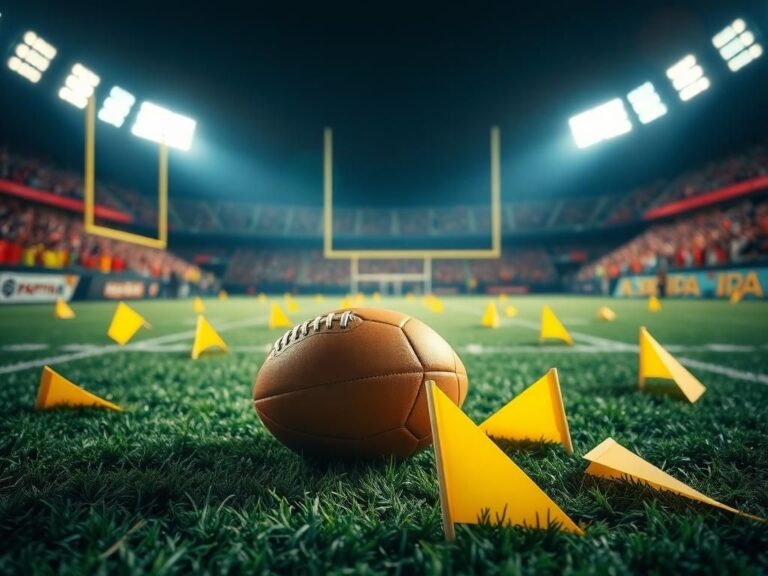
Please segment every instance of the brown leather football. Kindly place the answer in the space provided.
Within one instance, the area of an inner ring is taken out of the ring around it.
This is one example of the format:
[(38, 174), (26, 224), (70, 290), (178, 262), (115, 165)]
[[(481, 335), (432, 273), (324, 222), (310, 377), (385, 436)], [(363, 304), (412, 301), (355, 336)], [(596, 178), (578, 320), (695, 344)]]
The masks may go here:
[(254, 388), (254, 406), (262, 422), (279, 440), (295, 451), (326, 458), (405, 458), (431, 444), (431, 433), (424, 382), (431, 379), (459, 406), (464, 402), (468, 388), (466, 369), (449, 344), (429, 326), (405, 314), (389, 310), (359, 308), (332, 312), (294, 327), (276, 342), (257, 376)]

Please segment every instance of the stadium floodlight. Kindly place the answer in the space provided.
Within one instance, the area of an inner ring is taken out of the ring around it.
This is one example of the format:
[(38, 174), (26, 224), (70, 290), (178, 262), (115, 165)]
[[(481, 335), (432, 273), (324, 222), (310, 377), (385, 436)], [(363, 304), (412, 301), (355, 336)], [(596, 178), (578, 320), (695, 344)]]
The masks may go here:
[(67, 77), (64, 84), (59, 91), (59, 97), (64, 100), (81, 109), (85, 108), (89, 99), (100, 82), (99, 76), (81, 64), (77, 63), (73, 65), (70, 73)]
[(615, 137), (628, 132), (633, 128), (622, 99), (616, 98), (610, 101), (583, 112), (569, 119), (570, 128), (576, 145), (581, 149)]
[(709, 88), (710, 82), (704, 73), (703, 68), (698, 64), (694, 55), (689, 54), (667, 69), (666, 74), (671, 81), (679, 96), (682, 101), (687, 101)]
[(642, 124), (647, 124), (666, 114), (667, 110), (666, 106), (662, 101), (660, 96), (651, 82), (646, 82), (628, 93), (627, 98)]
[(188, 151), (191, 146), (196, 126), (195, 120), (173, 112), (150, 102), (145, 101), (141, 105), (138, 115), (132, 129), (132, 133), (137, 136), (143, 138), (181, 150)]
[(124, 122), (135, 102), (135, 97), (130, 93), (118, 86), (114, 86), (107, 97), (98, 113), (99, 119), (120, 129)]
[(45, 72), (49, 67), (51, 62), (57, 53), (56, 49), (44, 39), (32, 31), (27, 31), (23, 36), (21, 41), (16, 46), (7, 64), (10, 69), (33, 83), (39, 82)]
[(736, 72), (754, 60), (762, 55), (763, 50), (760, 44), (756, 43), (755, 35), (749, 30), (745, 21), (740, 18), (735, 20), (715, 35), (712, 39), (713, 44), (727, 64), (731, 71)]

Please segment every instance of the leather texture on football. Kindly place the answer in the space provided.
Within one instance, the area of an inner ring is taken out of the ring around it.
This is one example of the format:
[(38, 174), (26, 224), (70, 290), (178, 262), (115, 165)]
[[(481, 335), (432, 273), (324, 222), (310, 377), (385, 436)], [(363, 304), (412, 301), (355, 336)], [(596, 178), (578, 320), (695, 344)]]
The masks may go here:
[(432, 380), (460, 407), (468, 391), (468, 379), (464, 365), (449, 344), (429, 326), (403, 313), (382, 309), (357, 308), (332, 312), (294, 327), (276, 342), (257, 375), (254, 388), (254, 406), (262, 422), (279, 440), (295, 451), (323, 458), (405, 458), (432, 444), (425, 385), (425, 380)]

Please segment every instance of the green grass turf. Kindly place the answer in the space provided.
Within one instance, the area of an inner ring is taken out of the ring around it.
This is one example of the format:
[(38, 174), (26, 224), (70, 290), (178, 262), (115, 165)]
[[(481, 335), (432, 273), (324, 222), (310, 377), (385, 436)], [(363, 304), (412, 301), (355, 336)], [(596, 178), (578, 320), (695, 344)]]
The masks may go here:
[[(649, 314), (641, 301), (604, 302), (596, 298), (510, 298), (521, 314), (496, 332), (477, 327), (486, 299), (447, 298), (443, 315), (431, 315), (420, 303), (389, 300), (381, 303), (425, 319), (457, 348), (469, 371), (471, 388), (464, 410), (478, 422), (553, 366), (558, 367), (575, 448), (571, 457), (556, 446), (503, 444), (503, 448), (587, 532), (585, 537), (541, 530), (460, 525), (456, 544), (443, 542), (433, 457), (430, 449), (403, 463), (317, 465), (287, 450), (263, 428), (250, 402), (251, 384), (265, 355), (261, 348), (282, 333), (265, 328), (266, 307), (252, 300), (207, 301), (209, 319), (216, 327), (253, 319), (253, 324), (227, 330), (222, 335), (234, 350), (229, 354), (189, 360), (190, 335), (194, 322), (191, 302), (140, 302), (135, 305), (153, 323), (153, 330), (139, 333), (137, 342), (169, 335), (163, 350), (114, 352), (52, 365), (67, 378), (127, 408), (125, 413), (86, 410), (32, 411), (40, 367), (0, 375), (0, 573), (187, 573), (191, 571), (310, 573), (531, 573), (554, 574), (692, 573), (755, 574), (768, 572), (768, 526), (644, 487), (586, 477), (583, 455), (608, 435), (701, 492), (747, 512), (768, 517), (768, 385), (709, 371), (693, 370), (709, 389), (695, 406), (669, 396), (638, 393), (636, 386), (636, 353), (606, 351), (576, 335), (577, 351), (556, 346), (535, 348), (537, 333), (519, 322), (537, 322), (541, 303), (548, 302), (574, 332), (634, 344), (639, 324), (645, 324), (661, 343), (686, 347), (678, 355), (755, 375), (768, 373), (768, 306), (759, 303), (665, 302), (662, 314)], [(73, 353), (86, 345), (109, 346), (105, 331), (114, 303), (82, 303), (73, 321), (54, 321), (50, 305), (0, 308), (0, 366)], [(337, 300), (322, 306), (303, 298), (297, 322), (337, 305)], [(610, 324), (594, 321), (596, 307), (608, 302), (620, 317)], [(5, 347), (22, 343), (48, 346), (39, 350), (13, 351)], [(707, 349), (711, 343), (742, 346), (733, 352)]]

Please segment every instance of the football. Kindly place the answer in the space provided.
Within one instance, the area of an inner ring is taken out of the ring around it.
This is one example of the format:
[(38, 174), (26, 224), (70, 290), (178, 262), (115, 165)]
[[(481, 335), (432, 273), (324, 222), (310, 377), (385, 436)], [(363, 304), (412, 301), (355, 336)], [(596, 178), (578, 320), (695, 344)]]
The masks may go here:
[(399, 312), (381, 309), (358, 308), (331, 312), (295, 326), (276, 341), (256, 378), (254, 389), (254, 406), (262, 422), (285, 445), (298, 452), (321, 458), (406, 458), (431, 444), (431, 433), (424, 381), (433, 380), (460, 407), (468, 391), (467, 371), (451, 346), (434, 330), (419, 320)]

